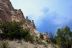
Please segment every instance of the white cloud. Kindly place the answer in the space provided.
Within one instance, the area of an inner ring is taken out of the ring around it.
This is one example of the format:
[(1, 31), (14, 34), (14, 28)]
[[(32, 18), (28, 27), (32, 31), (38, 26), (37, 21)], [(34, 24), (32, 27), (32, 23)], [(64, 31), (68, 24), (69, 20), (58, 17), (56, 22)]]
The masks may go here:
[[(36, 24), (38, 23), (40, 24), (40, 21), (44, 19), (51, 19), (53, 23), (54, 22), (54, 24), (60, 25), (60, 24), (65, 24), (68, 23), (72, 18), (70, 18), (72, 14), (68, 12), (70, 12), (70, 8), (69, 7), (71, 7), (71, 2), (70, 1), (68, 2), (67, 0), (11, 0), (12, 3), (15, 8), (17, 8), (17, 9), (22, 9), (22, 10), (25, 16), (30, 16), (31, 17), (31, 19), (34, 19)], [(47, 13), (51, 15), (46, 17), (46, 14), (43, 12), (43, 9), (48, 8), (50, 10)], [(52, 12), (56, 12), (58, 14), (56, 17), (54, 14), (52, 14)], [(68, 15), (70, 15), (69, 17)], [(46, 18), (45, 17), (46, 17)]]

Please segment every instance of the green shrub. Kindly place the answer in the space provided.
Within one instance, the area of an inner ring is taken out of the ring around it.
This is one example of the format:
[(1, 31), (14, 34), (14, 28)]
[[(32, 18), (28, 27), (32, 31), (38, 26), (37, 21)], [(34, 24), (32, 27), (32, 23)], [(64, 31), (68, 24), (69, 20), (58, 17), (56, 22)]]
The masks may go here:
[(4, 39), (11, 39), (9, 40), (17, 39), (22, 40), (20, 39), (25, 39), (27, 41), (33, 42), (33, 37), (30, 33), (30, 29), (24, 29), (22, 28), (20, 23), (16, 22), (0, 22), (0, 28), (3, 32), (2, 34), (1, 32), (1, 37)]

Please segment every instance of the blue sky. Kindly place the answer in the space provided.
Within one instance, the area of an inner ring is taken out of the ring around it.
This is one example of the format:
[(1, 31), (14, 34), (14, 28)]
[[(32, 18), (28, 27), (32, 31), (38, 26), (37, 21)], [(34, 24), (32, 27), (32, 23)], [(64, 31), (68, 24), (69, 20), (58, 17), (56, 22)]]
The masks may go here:
[(37, 27), (37, 30), (41, 32), (54, 32), (58, 29), (56, 28), (62, 27), (67, 25), (71, 27), (72, 27), (72, 22), (71, 24), (72, 18), (72, 0), (11, 0), (12, 4), (13, 4), (14, 8), (19, 9), (21, 9), (23, 12), (25, 16), (29, 16), (29, 18), (34, 20)]

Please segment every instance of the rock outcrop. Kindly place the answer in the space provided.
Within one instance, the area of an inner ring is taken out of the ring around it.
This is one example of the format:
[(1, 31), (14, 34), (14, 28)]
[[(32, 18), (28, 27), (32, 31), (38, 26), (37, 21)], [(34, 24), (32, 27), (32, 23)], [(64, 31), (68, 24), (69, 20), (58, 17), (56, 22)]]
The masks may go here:
[[(34, 34), (36, 38), (40, 40), (39, 41), (43, 42), (43, 43), (48, 45), (46, 41), (50, 41), (48, 39), (48, 36), (45, 34), (41, 34), (37, 31), (36, 28), (35, 23), (34, 25), (34, 20), (30, 20), (26, 15), (26, 19), (24, 16), (23, 11), (22, 13), (21, 9), (14, 9), (14, 8), (11, 3), (10, 0), (0, 0), (0, 21), (9, 22), (14, 22), (12, 21), (23, 23), (20, 25), (24, 28), (22, 29), (29, 29), (33, 36)], [(18, 41), (7, 41), (9, 42), (9, 46), (12, 48), (20, 48), (18, 47), (23, 48), (54, 48), (52, 47), (48, 47), (52, 45), (49, 44), (49, 46), (45, 47), (45, 45), (35, 44), (33, 44), (29, 42), (22, 41), (22, 44), (18, 43), (16, 42)], [(43, 39), (44, 40), (40, 39), (40, 37), (41, 35), (42, 35)]]
[[(30, 29), (30, 32), (34, 33), (33, 34), (38, 36), (39, 37), (40, 37), (40, 33), (37, 32), (34, 22), (34, 20), (27, 19), (29, 18), (27, 17), (25, 18), (23, 13), (22, 13), (21, 9), (14, 9), (10, 1), (11, 0), (0, 0), (0, 21), (2, 21), (13, 22), (11, 21), (21, 22), (22, 24), (23, 29)], [(43, 35), (45, 40), (47, 39), (47, 36), (45, 35)]]
[(14, 8), (10, 5), (12, 4), (8, 1), (10, 0), (0, 0), (0, 20), (5, 21), (10, 21), (11, 19), (11, 12), (10, 11)]
[(10, 22), (14, 21), (19, 22), (23, 22), (23, 25), (22, 25), (24, 29), (25, 27), (30, 29), (32, 33), (33, 31), (34, 33), (35, 27), (36, 29), (33, 19), (32, 21), (28, 19), (28, 16), (25, 20), (25, 18), (21, 10), (22, 9), (14, 9), (10, 1), (11, 0), (0, 0), (0, 20), (2, 21), (6, 21)]
[(20, 9), (18, 10), (13, 8), (12, 4), (11, 4), (10, 0), (0, 0), (0, 19), (3, 21), (14, 21), (14, 20), (18, 22), (24, 20), (25, 19), (23, 14), (21, 10)]

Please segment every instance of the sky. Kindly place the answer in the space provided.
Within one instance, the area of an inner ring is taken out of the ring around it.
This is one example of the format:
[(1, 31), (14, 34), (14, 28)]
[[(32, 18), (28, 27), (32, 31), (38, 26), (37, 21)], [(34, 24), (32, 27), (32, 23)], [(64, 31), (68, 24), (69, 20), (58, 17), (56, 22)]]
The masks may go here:
[(36, 26), (38, 31), (43, 32), (51, 32), (55, 33), (58, 28), (66, 26), (66, 25), (72, 28), (72, 0), (11, 0), (12, 4), (15, 9), (20, 9), (23, 11), (25, 18), (27, 16), (30, 18), (28, 19), (34, 20)]

